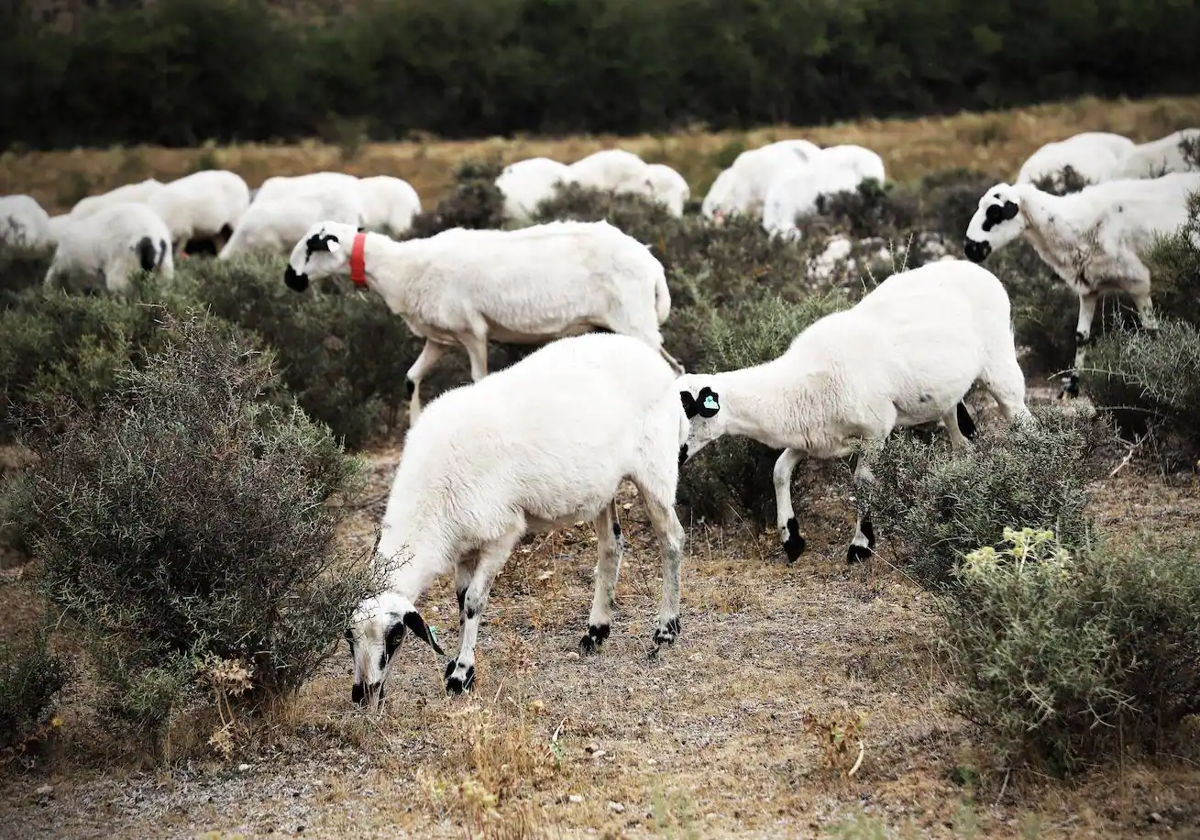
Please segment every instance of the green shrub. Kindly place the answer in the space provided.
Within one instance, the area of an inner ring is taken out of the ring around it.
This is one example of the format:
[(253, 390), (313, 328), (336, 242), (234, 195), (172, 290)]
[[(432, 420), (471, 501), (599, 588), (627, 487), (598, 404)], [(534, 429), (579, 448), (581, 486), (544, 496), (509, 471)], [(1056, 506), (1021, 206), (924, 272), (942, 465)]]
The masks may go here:
[(1194, 468), (1200, 455), (1200, 329), (1182, 322), (1164, 321), (1155, 332), (1127, 331), (1103, 336), (1089, 351), (1082, 381), (1097, 408), (1110, 414), (1123, 434), (1129, 438), (1151, 434), (1166, 469), (1171, 470)]
[(1033, 182), (1035, 187), (1041, 191), (1060, 196), (1079, 192), (1091, 183), (1071, 166), (1067, 165), (1058, 172), (1044, 175)]
[(1200, 602), (1200, 566), (1189, 552), (1163, 549), (1144, 540), (1127, 552), (1110, 545), (1066, 547), (1048, 530), (1027, 528), (1020, 531), (1004, 530), (1004, 545), (990, 543), (968, 555), (956, 575), (959, 586), (940, 602), (945, 621), (939, 640), (949, 654), (957, 687), (952, 699), (956, 710), (968, 719), (991, 728), (1006, 762), (1031, 761), (1059, 774), (1080, 769), (1085, 763), (1118, 755), (1126, 749), (1170, 750), (1186, 716), (1200, 713), (1200, 628), (1195, 619), (1195, 605)]
[(864, 492), (878, 533), (894, 550), (896, 558), (920, 584), (937, 589), (952, 582), (951, 572), (965, 554), (980, 546), (999, 546), (1005, 522), (1023, 522), (1039, 528), (1053, 528), (1068, 547), (1080, 546), (1088, 537), (1092, 525), (1086, 511), (1088, 482), (1097, 476), (1097, 454), (1112, 441), (1105, 424), (1064, 414), (1057, 408), (1034, 409), (1035, 424), (1004, 424), (1001, 420), (980, 428), (971, 448), (956, 454), (942, 442), (924, 443), (901, 431), (889, 439), (873, 470), (877, 482)]
[(28, 247), (9, 244), (0, 240), (0, 310), (7, 308), (17, 293), (29, 288), (39, 286), (43, 281), (53, 256), (53, 249)]
[(248, 671), (245, 703), (297, 688), (333, 651), (331, 643), (360, 599), (379, 588), (378, 572), (338, 549), (335, 532), (347, 508), (326, 504), (356, 487), (357, 468), (325, 429), (276, 399), (284, 386), (272, 369), (273, 360), (192, 315), (180, 322), (169, 316), (162, 328), (164, 350), (139, 370), (127, 370), (99, 413), (66, 410), (60, 435), (33, 440), (40, 461), (29, 469), (17, 509), (31, 534), (43, 594), (68, 618), (93, 657), (105, 690), (105, 712), (154, 733), (178, 710), (215, 662), (236, 663)]
[(559, 220), (591, 222), (604, 220), (641, 242), (654, 246), (667, 235), (668, 230), (680, 227), (680, 223), (662, 204), (642, 195), (597, 190), (583, 187), (576, 183), (556, 186), (554, 195), (540, 204), (532, 216), (531, 223), (538, 224)]
[(498, 162), (466, 160), (456, 169), (454, 189), (433, 208), (418, 214), (413, 218), (411, 230), (405, 232), (399, 239), (424, 238), (454, 228), (478, 229), (501, 228), (504, 221), (504, 196), (494, 182), (503, 168)]
[(70, 667), (67, 661), (49, 651), (44, 633), (39, 631), (28, 645), (15, 649), (7, 643), (0, 643), (0, 755), (9, 750), (22, 751), (28, 740), (36, 738), (41, 731), (55, 728), (50, 716), (54, 701), (70, 679)]
[[(847, 292), (836, 290), (807, 298), (801, 304), (790, 304), (776, 297), (765, 296), (729, 306), (700, 306), (688, 312), (686, 322), (699, 338), (698, 354), (703, 361), (694, 371), (712, 373), (742, 368), (765, 362), (781, 355), (796, 336), (820, 317), (847, 308), (852, 302)], [(773, 465), (780, 452), (747, 438), (732, 437), (715, 442), (682, 470), (678, 501), (694, 515), (720, 522), (747, 515), (758, 521), (774, 521)]]

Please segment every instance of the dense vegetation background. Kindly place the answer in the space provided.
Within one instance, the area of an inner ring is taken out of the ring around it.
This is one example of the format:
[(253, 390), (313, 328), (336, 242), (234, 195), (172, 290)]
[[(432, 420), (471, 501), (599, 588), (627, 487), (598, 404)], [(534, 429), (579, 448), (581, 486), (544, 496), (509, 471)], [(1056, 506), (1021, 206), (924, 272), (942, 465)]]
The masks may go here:
[(129, 144), (193, 145), (203, 141), (289, 140), (328, 132), (351, 119), (376, 139), (396, 139), (419, 129), (450, 138), (525, 132), (654, 132), (703, 122), (714, 128), (785, 122), (810, 125), (840, 119), (991, 109), (1087, 93), (1109, 96), (1200, 90), (1200, 6), (1193, 0), (829, 0), (367, 0), (336, 16), (284, 15), (256, 0), (159, 0), (152, 8), (85, 15), (67, 32), (40, 26), (25, 0), (0, 9), (0, 147)]

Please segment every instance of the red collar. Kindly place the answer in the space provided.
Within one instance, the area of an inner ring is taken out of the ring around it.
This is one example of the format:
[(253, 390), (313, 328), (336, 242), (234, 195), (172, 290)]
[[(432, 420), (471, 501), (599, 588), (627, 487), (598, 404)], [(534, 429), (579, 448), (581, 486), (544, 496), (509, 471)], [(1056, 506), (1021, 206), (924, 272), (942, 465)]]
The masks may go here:
[(365, 273), (365, 245), (366, 233), (360, 232), (355, 236), (350, 257), (350, 278), (358, 287), (367, 288), (367, 283)]

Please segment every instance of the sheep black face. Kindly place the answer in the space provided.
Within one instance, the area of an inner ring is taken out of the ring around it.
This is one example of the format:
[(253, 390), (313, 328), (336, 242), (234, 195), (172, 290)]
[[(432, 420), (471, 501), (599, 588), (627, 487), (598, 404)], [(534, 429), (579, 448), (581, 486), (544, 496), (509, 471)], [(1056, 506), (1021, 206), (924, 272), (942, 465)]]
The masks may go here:
[(311, 281), (348, 271), (349, 253), (357, 230), (355, 226), (332, 222), (320, 222), (313, 225), (295, 246), (290, 256), (283, 280), (292, 291), (304, 292)]
[(676, 383), (678, 387), (683, 410), (689, 424), (689, 431), (687, 439), (680, 449), (679, 462), (681, 466), (710, 443), (724, 434), (726, 426), (726, 414), (722, 412), (718, 394), (711, 385), (711, 377), (693, 374), (686, 374), (678, 379)]
[(1026, 227), (1025, 219), (1020, 212), (1020, 197), (1012, 186), (1002, 183), (992, 188), (980, 199), (977, 210), (968, 226), (964, 243), (964, 250), (968, 259), (976, 263), (982, 262), (994, 251), (1003, 247), (1018, 237)]
[(391, 592), (384, 592), (380, 596), (361, 605), (353, 625), (345, 630), (345, 637), (349, 645), (353, 662), (354, 676), (351, 698), (354, 703), (367, 708), (377, 708), (383, 698), (385, 684), (392, 660), (407, 631), (428, 644), (439, 654), (444, 654), (432, 630), (408, 600)]

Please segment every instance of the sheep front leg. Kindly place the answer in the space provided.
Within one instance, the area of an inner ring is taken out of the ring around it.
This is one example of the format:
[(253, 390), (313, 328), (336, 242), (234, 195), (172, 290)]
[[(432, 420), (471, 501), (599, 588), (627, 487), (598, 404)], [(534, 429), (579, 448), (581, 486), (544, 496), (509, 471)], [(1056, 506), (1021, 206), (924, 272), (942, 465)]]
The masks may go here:
[(493, 582), (524, 532), (523, 523), (516, 524), (504, 535), (481, 549), (477, 566), (463, 597), (463, 609), (466, 617), (462, 624), (459, 653), (447, 664), (444, 675), (446, 693), (456, 695), (471, 690), (475, 679), (474, 650), (477, 640), (482, 612), (486, 605)]
[(686, 534), (675, 512), (672, 499), (660, 499), (647, 495), (644, 488), (640, 487), (650, 519), (663, 553), (663, 581), (662, 604), (653, 638), (654, 645), (673, 644), (680, 632), (679, 610), (680, 606), (680, 569)]
[(587, 632), (579, 642), (580, 654), (589, 654), (597, 651), (610, 634), (611, 619), (615, 603), (615, 590), (619, 574), (624, 542), (614, 500), (608, 504), (594, 522), (597, 536), (598, 561), (595, 570), (595, 585), (593, 601), (589, 618)]
[(790, 448), (784, 450), (774, 465), (773, 476), (777, 508), (777, 525), (784, 550), (789, 563), (794, 562), (804, 550), (806, 544), (795, 517), (791, 497), (791, 482), (794, 471), (803, 454), (799, 449)]
[(421, 407), (419, 392), (420, 382), (446, 350), (446, 346), (427, 339), (422, 350), (417, 359), (406, 373), (406, 388), (409, 398), (409, 421), (410, 427), (418, 419)]
[(478, 382), (487, 375), (487, 355), (488, 345), (486, 333), (482, 334), (471, 333), (460, 336), (460, 340), (467, 351), (470, 363), (471, 377), (473, 382)]
[(859, 512), (856, 524), (856, 531), (847, 551), (847, 564), (859, 562), (871, 556), (875, 545), (875, 537), (868, 504), (865, 500), (867, 486), (875, 481), (870, 465), (882, 450), (883, 441), (869, 441), (858, 455), (853, 478), (856, 489), (856, 501)]
[(1079, 372), (1082, 368), (1086, 357), (1086, 348), (1091, 342), (1091, 330), (1098, 298), (1098, 292), (1089, 292), (1079, 295), (1079, 313), (1075, 338), (1076, 349), (1073, 369), (1062, 380), (1063, 386), (1059, 396), (1060, 399), (1079, 396)]
[(1146, 291), (1131, 294), (1136, 306), (1140, 324), (1143, 330), (1152, 331), (1157, 331), (1159, 327), (1159, 323), (1153, 309), (1150, 291)]

